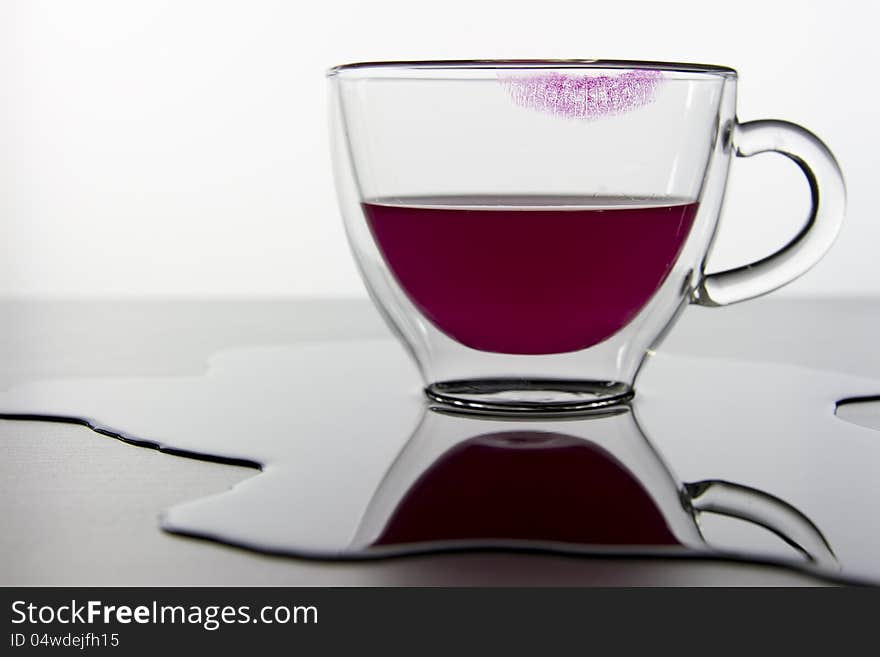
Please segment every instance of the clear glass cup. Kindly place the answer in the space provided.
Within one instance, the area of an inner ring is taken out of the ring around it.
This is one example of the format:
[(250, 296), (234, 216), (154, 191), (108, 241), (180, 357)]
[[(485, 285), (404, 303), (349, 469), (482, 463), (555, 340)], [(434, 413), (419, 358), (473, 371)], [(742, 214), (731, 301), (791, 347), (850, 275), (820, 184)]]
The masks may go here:
[[(806, 129), (783, 121), (738, 122), (735, 115), (737, 74), (732, 68), (648, 62), (551, 60), (367, 63), (342, 66), (329, 70), (334, 165), (338, 196), (352, 250), (372, 299), (416, 361), (432, 400), (473, 413), (581, 413), (631, 399), (638, 369), (686, 305), (721, 306), (766, 294), (802, 275), (826, 253), (838, 232), (844, 214), (845, 190), (841, 172), (830, 150)], [(705, 264), (717, 227), (730, 160), (769, 151), (785, 154), (803, 170), (812, 194), (811, 212), (804, 227), (787, 245), (768, 258), (728, 271), (706, 275)]]

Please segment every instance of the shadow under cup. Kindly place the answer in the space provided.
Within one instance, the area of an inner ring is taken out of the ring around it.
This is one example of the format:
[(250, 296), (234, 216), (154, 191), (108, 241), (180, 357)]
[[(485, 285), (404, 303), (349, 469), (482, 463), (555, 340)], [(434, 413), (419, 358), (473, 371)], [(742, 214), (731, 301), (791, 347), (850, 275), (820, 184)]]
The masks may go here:
[[(633, 396), (633, 383), (643, 358), (689, 301), (716, 306), (762, 294), (802, 273), (790, 265), (782, 283), (729, 271), (717, 279), (704, 275), (704, 264), (717, 224), (729, 163), (734, 152), (736, 72), (720, 67), (622, 62), (492, 62), (359, 63), (331, 69), (331, 118), (337, 191), (352, 249), (372, 298), (420, 367), (428, 396), (437, 402), (476, 413), (579, 413), (619, 403)], [(820, 176), (798, 158), (815, 192)], [(804, 271), (830, 244), (818, 254), (801, 254), (799, 265)], [(816, 201), (811, 222), (817, 223), (819, 207)], [(809, 240), (801, 234), (788, 247)]]

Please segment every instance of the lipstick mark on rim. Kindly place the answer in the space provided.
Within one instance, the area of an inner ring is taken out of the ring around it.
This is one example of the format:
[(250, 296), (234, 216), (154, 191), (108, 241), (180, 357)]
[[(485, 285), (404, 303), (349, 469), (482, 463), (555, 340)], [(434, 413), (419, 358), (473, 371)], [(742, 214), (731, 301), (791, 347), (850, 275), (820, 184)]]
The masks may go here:
[(575, 75), (556, 72), (536, 75), (510, 75), (499, 73), (498, 79), (514, 103), (523, 107), (571, 119), (593, 119), (621, 114), (646, 105), (652, 102), (663, 77), (659, 70), (634, 70), (615, 75)]

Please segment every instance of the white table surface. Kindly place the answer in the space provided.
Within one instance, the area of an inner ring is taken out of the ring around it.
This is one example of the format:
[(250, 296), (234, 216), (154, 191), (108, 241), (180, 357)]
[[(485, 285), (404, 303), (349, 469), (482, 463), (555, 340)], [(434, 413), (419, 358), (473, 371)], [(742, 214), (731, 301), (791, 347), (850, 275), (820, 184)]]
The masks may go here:
[[(817, 585), (822, 581), (784, 568), (726, 562), (589, 558), (485, 553), (417, 557), (365, 563), (332, 563), (266, 556), (209, 542), (166, 534), (158, 528), (157, 515), (172, 504), (223, 490), (254, 474), (250, 469), (183, 458), (127, 445), (79, 426), (43, 422), (0, 420), (0, 509), (4, 525), (0, 537), (0, 585), (431, 585)], [(389, 334), (367, 301), (286, 301), (282, 302), (8, 302), (1, 304), (4, 321), (0, 333), (0, 387), (50, 377), (199, 374), (211, 353), (231, 347), (338, 338), (377, 337)], [(832, 369), (866, 376), (880, 373), (880, 350), (864, 350), (880, 332), (880, 302), (868, 299), (800, 300), (773, 298), (725, 309), (689, 308), (661, 349), (690, 355), (764, 359)], [(823, 348), (806, 350), (794, 326)]]

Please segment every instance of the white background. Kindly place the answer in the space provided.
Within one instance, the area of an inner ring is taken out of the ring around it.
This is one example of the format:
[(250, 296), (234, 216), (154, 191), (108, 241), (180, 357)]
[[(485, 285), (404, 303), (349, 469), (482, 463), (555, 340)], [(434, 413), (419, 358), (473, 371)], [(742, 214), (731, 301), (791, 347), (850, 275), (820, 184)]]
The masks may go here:
[[(822, 137), (836, 153), (847, 178), (850, 208), (842, 235), (825, 261), (782, 293), (880, 294), (880, 227), (873, 202), (880, 144), (877, 10), (871, 1), (710, 3), (704, 0), (532, 2), (504, 0), (374, 0), (321, 2), (101, 1), (56, 2), (9, 0), (0, 7), (0, 298), (223, 296), (227, 297), (356, 296), (365, 294), (349, 256), (335, 202), (328, 151), (324, 70), (331, 65), (360, 60), (444, 58), (606, 58), (690, 61), (728, 65), (740, 70), (739, 118), (783, 118), (802, 123)], [(727, 268), (763, 256), (788, 240), (805, 217), (808, 193), (798, 169), (782, 157), (767, 155), (736, 162), (712, 268)]]

